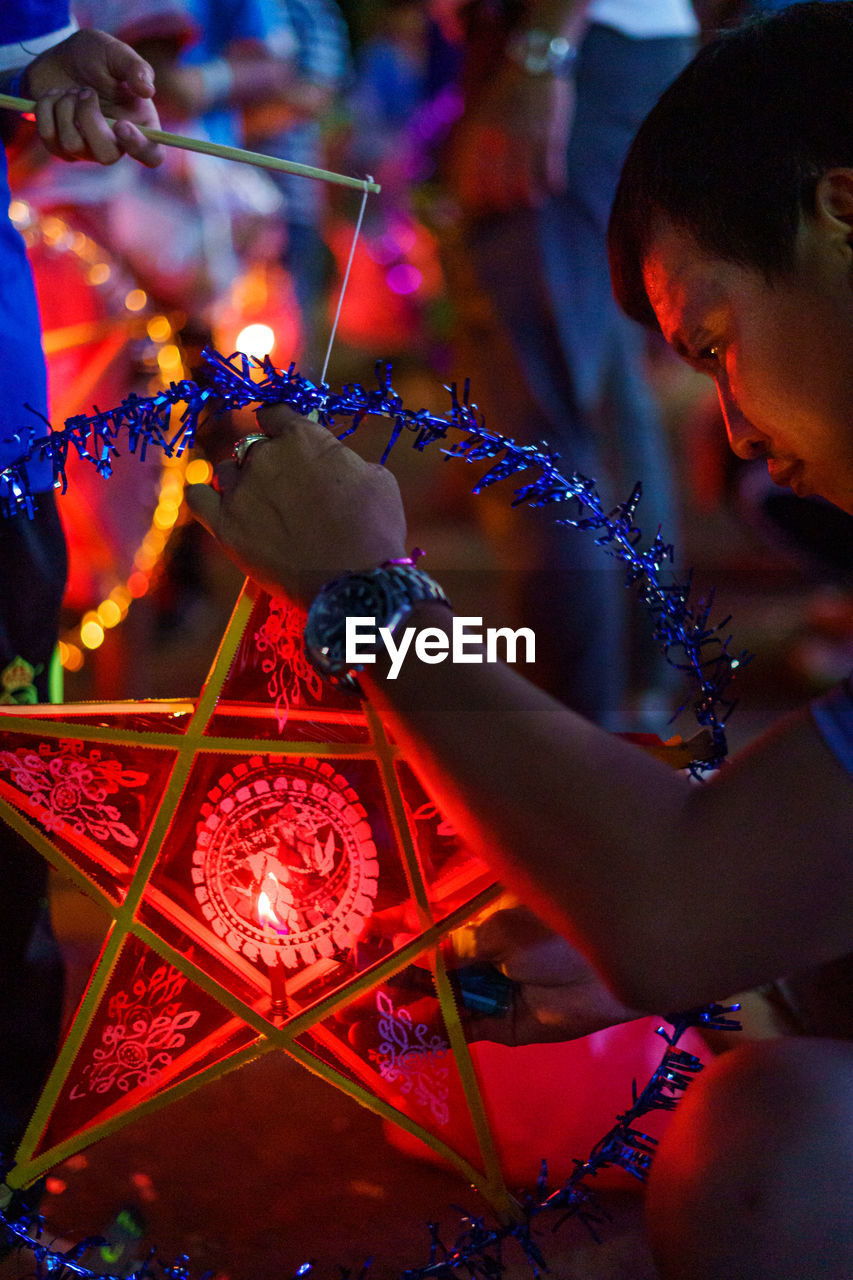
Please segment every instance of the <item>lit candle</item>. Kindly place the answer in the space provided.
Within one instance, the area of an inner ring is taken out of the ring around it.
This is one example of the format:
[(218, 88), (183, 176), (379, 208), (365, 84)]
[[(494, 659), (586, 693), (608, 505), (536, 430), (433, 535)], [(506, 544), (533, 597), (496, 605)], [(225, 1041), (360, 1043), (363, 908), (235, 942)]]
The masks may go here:
[[(287, 999), (286, 976), (280, 960), (278, 948), (273, 948), (273, 960), (267, 967), (271, 993), (271, 1014), (273, 1018), (281, 1019), (287, 1011)], [(258, 918), (272, 941), (288, 933), (287, 929), (279, 919), (273, 907), (270, 893), (262, 888), (258, 896), (257, 910)], [(264, 882), (271, 881), (270, 887), (274, 893), (278, 886), (276, 877), (269, 871)]]

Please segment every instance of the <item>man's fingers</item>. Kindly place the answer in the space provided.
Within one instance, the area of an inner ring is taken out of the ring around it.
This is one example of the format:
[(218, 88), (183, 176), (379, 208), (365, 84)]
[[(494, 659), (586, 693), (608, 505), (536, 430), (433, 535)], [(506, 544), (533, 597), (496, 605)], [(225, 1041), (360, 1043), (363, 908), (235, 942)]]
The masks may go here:
[(239, 468), (234, 458), (228, 458), (215, 465), (213, 478), (211, 483), (215, 492), (220, 495), (228, 495), (236, 488), (239, 481)]
[(154, 71), (148, 62), (129, 46), (114, 38), (108, 36), (104, 51), (107, 70), (109, 74), (117, 84), (126, 83), (134, 93), (141, 97), (152, 98), (155, 90)]
[(100, 164), (107, 165), (115, 163), (121, 157), (121, 151), (111, 128), (106, 122), (97, 96), (94, 90), (90, 88), (81, 90), (78, 94), (74, 119), (74, 126), (82, 139), (89, 155)]
[(207, 484), (194, 484), (186, 487), (185, 494), (187, 505), (194, 517), (215, 537), (220, 515), (221, 501), (220, 494)]
[(300, 430), (314, 432), (322, 432), (328, 435), (328, 430), (285, 404), (261, 405), (256, 414), (258, 423), (264, 433), (272, 438)]
[(77, 125), (78, 99), (78, 91), (71, 91), (60, 95), (54, 100), (53, 111), (56, 127), (55, 142), (61, 154), (70, 158), (83, 158), (87, 153), (87, 144)]
[(55, 107), (61, 95), (59, 91), (54, 91), (43, 95), (36, 100), (34, 113), (38, 134), (49, 151), (55, 151), (58, 145), (55, 114)]
[(263, 406), (257, 413), (258, 424), (264, 434), (277, 446), (267, 452), (264, 446), (258, 446), (258, 451), (263, 450), (265, 463), (273, 463), (291, 468), (323, 462), (331, 462), (333, 456), (344, 456), (348, 451), (329, 428), (314, 420), (297, 412), (286, 404)]
[(471, 1015), (460, 1009), (460, 1017), (467, 1042), (472, 1043), (485, 1041), (514, 1047), (519, 1041), (514, 1019), (508, 1016)]
[(140, 58), (139, 63), (126, 78), (126, 82), (137, 96), (147, 98), (153, 98), (155, 93), (155, 77), (153, 68), (145, 60)]
[(157, 167), (162, 161), (164, 154), (162, 146), (150, 140), (129, 120), (124, 120), (117, 123), (115, 127), (115, 135), (121, 147), (122, 152), (148, 167), (153, 168)]

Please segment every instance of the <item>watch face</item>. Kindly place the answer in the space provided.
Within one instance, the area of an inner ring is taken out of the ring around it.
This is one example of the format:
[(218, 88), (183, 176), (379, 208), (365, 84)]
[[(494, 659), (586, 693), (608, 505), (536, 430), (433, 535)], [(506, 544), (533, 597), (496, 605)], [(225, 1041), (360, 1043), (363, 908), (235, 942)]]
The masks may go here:
[(312, 661), (320, 671), (328, 675), (337, 675), (346, 672), (350, 665), (346, 661), (346, 622), (349, 617), (373, 618), (377, 627), (389, 625), (392, 621), (401, 597), (406, 598), (390, 574), (353, 574), (321, 592), (311, 607), (305, 631), (306, 649)]
[(253, 772), (238, 779), (226, 774), (209, 794), (198, 825), (193, 861), (196, 896), (214, 931), (253, 962), (270, 945), (278, 954), (281, 963), (291, 970), (331, 956), (352, 944), (372, 911), (377, 889), (378, 864), (366, 812), (347, 781), (328, 762), (305, 761), (263, 762)]
[(389, 565), (373, 571), (347, 574), (323, 588), (311, 606), (304, 634), (306, 651), (317, 669), (325, 676), (341, 676), (354, 668), (346, 659), (346, 625), (348, 617), (373, 619), (376, 633), (383, 626), (393, 631), (414, 604), (428, 600), (439, 600), (449, 605), (444, 592), (428, 575), (410, 566)]

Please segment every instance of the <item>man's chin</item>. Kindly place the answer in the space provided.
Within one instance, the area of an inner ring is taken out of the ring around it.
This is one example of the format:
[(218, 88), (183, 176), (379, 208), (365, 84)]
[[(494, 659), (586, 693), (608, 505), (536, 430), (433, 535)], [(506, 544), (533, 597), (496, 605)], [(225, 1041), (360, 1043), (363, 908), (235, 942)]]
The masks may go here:
[(812, 496), (821, 497), (848, 514), (853, 515), (853, 484), (842, 487), (835, 485), (829, 485), (824, 488), (813, 487), (806, 492), (798, 493), (798, 496)]

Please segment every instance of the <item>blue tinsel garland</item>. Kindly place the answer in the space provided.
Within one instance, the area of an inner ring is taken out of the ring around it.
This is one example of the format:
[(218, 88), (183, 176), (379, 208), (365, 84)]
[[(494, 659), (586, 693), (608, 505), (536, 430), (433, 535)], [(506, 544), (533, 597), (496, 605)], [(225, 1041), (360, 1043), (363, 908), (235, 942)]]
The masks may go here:
[[(719, 634), (728, 621), (709, 625), (712, 596), (690, 605), (692, 582), (663, 582), (662, 565), (672, 563), (672, 549), (658, 530), (648, 549), (640, 549), (641, 529), (633, 522), (642, 491), (639, 483), (626, 501), (606, 512), (592, 480), (574, 471), (566, 478), (558, 468), (559, 456), (545, 444), (523, 445), (486, 428), (476, 406), (470, 403), (467, 381), (460, 400), (455, 386), (450, 388), (451, 408), (445, 415), (406, 409), (391, 382), (391, 367), (379, 365), (376, 389), (349, 383), (338, 393), (295, 372), (242, 356), (225, 357), (208, 347), (204, 353), (211, 379), (208, 387), (184, 380), (151, 397), (128, 396), (117, 408), (69, 418), (63, 428), (37, 438), (22, 430), (20, 455), (0, 472), (0, 514), (32, 513), (35, 501), (27, 480), (27, 463), (38, 458), (51, 461), (55, 484), (64, 492), (67, 485), (65, 466), (70, 447), (108, 477), (120, 434), (126, 432), (128, 450), (144, 458), (149, 446), (159, 447), (173, 457), (192, 447), (200, 415), (208, 401), (226, 409), (285, 402), (302, 414), (315, 413), (319, 421), (334, 430), (343, 418), (348, 423), (337, 435), (340, 440), (353, 433), (369, 415), (390, 418), (393, 424), (381, 459), (384, 463), (405, 429), (414, 435), (413, 447), (420, 451), (458, 430), (464, 437), (442, 448), (443, 455), (471, 463), (496, 460), (474, 486), (474, 493), (512, 476), (532, 471), (536, 476), (515, 490), (511, 505), (542, 506), (574, 500), (579, 514), (557, 520), (560, 524), (594, 532), (598, 546), (627, 565), (627, 585), (635, 585), (654, 622), (654, 635), (669, 663), (690, 676), (697, 688), (691, 704), (700, 726), (709, 731), (714, 745), (709, 758), (693, 765), (695, 774), (716, 768), (726, 756), (725, 721), (733, 706), (724, 696), (734, 673), (749, 655), (729, 653), (730, 637)], [(184, 404), (176, 429), (172, 422), (173, 408)]]

